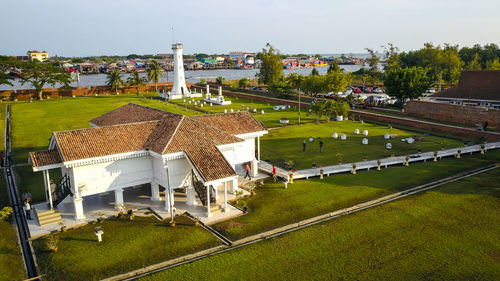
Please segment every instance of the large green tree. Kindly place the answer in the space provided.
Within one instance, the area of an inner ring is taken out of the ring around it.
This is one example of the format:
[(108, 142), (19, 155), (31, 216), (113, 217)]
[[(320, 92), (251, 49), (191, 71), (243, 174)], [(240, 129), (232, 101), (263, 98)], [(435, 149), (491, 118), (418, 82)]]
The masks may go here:
[(500, 63), (499, 58), (497, 58), (491, 61), (487, 61), (486, 66), (486, 70), (500, 70)]
[(115, 93), (118, 94), (118, 89), (123, 87), (125, 85), (125, 81), (122, 79), (121, 74), (118, 70), (113, 70), (107, 73), (107, 81), (106, 85), (110, 87), (112, 89), (110, 90), (115, 90)]
[(338, 68), (336, 70), (332, 70), (322, 77), (323, 81), (323, 90), (326, 92), (331, 92), (335, 93), (340, 92), (345, 90), (347, 86), (351, 84), (353, 79), (352, 75), (350, 73), (346, 73)]
[(283, 72), (283, 65), (281, 56), (278, 50), (275, 50), (273, 46), (267, 43), (266, 48), (264, 48), (260, 54), (260, 56), (262, 63), (260, 70), (256, 75), (260, 84), (265, 84), (269, 85), (276, 81), (278, 81), (284, 77)]
[(401, 53), (399, 57), (401, 63), (401, 67), (413, 67), (413, 66), (425, 68), (427, 69), (427, 74), (433, 82), (440, 83), (443, 81), (450, 84), (456, 84), (460, 75), (461, 69), (464, 63), (460, 58), (458, 51), (458, 46), (453, 46), (446, 44), (444, 48), (440, 46), (435, 46), (431, 43), (426, 43), (422, 49), (405, 53)]
[(70, 73), (61, 68), (52, 65), (34, 61), (29, 62), (24, 62), (18, 66), (21, 70), (20, 80), (22, 84), (29, 84), (34, 87), (37, 93), (39, 99), (42, 100), (43, 98), (42, 94), (44, 86), (48, 84), (54, 86), (57, 84), (64, 84), (66, 87), (71, 81)]
[(400, 67), (400, 61), (398, 51), (399, 53), (399, 48), (395, 46), (391, 43), (388, 43), (387, 46), (381, 46), (384, 48), (385, 58), (384, 57), (385, 61), (384, 69), (386, 72), (397, 69)]
[(426, 70), (420, 67), (412, 67), (410, 68), (405, 68), (394, 70), (389, 71), (386, 78), (384, 82), (386, 89), (387, 94), (396, 98), (404, 102), (408, 99), (414, 99), (420, 96), (429, 88), (432, 83), (430, 79), (426, 76)]
[(283, 94), (292, 92), (293, 87), (289, 82), (287, 79), (283, 78), (270, 84), (269, 87), (270, 92), (275, 93)]
[(131, 86), (135, 86), (137, 90), (137, 95), (141, 94), (140, 90), (140, 86), (145, 85), (146, 83), (146, 79), (140, 76), (140, 74), (138, 71), (134, 70), (127, 79), (127, 83)]
[(469, 62), (466, 66), (466, 69), (469, 70), (482, 70), (482, 67), (479, 60), (479, 55), (476, 53), (474, 56), (473, 60)]
[(322, 76), (316, 75), (310, 75), (306, 77), (305, 78), (302, 84), (302, 88), (304, 91), (312, 96), (316, 94), (320, 93), (324, 91), (324, 80)]
[(370, 57), (366, 59), (366, 63), (368, 63), (369, 69), (369, 71), (373, 73), (378, 72), (378, 65), (380, 61), (380, 57), (378, 57), (375, 51), (369, 48), (365, 48), (365, 50), (369, 53)]
[(158, 61), (153, 59), (147, 64), (146, 68), (148, 75), (148, 81), (154, 81), (155, 85), (155, 91), (158, 91), (157, 84), (159, 82), (160, 78), (164, 77), (165, 75), (161, 66), (158, 62)]

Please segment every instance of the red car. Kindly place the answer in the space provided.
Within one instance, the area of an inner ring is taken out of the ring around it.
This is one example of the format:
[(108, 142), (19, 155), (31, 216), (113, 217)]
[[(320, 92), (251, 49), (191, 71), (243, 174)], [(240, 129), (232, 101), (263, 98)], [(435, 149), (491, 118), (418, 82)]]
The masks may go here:
[(355, 93), (362, 93), (362, 91), (358, 88), (356, 88), (352, 91)]

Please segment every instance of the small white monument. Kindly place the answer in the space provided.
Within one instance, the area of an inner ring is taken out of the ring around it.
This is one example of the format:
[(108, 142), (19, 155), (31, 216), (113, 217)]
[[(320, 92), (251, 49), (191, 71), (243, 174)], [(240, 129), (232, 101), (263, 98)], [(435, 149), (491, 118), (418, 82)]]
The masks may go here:
[(346, 140), (346, 135), (345, 134), (341, 134), (341, 140)]
[(231, 104), (231, 101), (227, 101), (225, 100), (223, 95), (222, 94), (222, 88), (220, 85), (218, 88), (218, 95), (216, 98), (212, 98), (210, 92), (209, 94), (208, 84), (207, 87), (207, 92), (206, 96), (204, 100), (206, 102), (215, 104), (220, 105), (227, 105)]
[(392, 144), (391, 143), (387, 143), (386, 145), (386, 149), (392, 149)]
[(261, 114), (264, 114), (265, 113), (264, 110), (261, 110)]
[(384, 136), (384, 139), (389, 139), (390, 137), (390, 136), (387, 132)]
[(364, 136), (368, 136), (368, 131), (367, 130), (363, 130), (363, 134)]
[(365, 145), (369, 144), (368, 143), (368, 139), (367, 138), (363, 138), (362, 140), (362, 144)]
[(334, 132), (332, 135), (333, 138), (336, 139), (338, 138), (338, 133)]
[(406, 140), (408, 144), (410, 144), (414, 143), (415, 139), (414, 140), (411, 136), (410, 138), (406, 138), (408, 139)]
[(354, 132), (355, 134), (359, 134), (360, 132), (360, 130), (356, 128)]

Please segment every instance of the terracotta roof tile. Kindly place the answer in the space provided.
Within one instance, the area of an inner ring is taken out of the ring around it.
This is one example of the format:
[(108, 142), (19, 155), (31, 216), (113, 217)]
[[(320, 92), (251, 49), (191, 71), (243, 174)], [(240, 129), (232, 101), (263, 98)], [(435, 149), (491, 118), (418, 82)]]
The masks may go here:
[(30, 152), (29, 155), (33, 167), (37, 167), (51, 165), (62, 163), (58, 150), (50, 150), (48, 151)]
[(263, 131), (268, 129), (259, 121), (254, 118), (250, 112), (245, 111), (241, 111), (241, 112), (214, 114), (198, 116), (193, 117), (219, 129), (236, 135), (241, 134)]
[(132, 103), (123, 106), (98, 117), (91, 120), (90, 122), (98, 126), (107, 126), (112, 125), (133, 123), (138, 122), (151, 121), (171, 118), (174, 117), (180, 118), (182, 115), (164, 111), (159, 109), (139, 105)]
[(429, 97), (438, 98), (448, 98), (465, 99), (488, 100), (500, 100), (500, 71), (462, 71), (458, 85), (435, 94)]

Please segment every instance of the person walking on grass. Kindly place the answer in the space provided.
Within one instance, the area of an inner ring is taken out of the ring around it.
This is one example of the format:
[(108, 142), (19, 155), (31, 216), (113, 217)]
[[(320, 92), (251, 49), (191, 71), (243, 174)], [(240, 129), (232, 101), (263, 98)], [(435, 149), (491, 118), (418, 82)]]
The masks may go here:
[(304, 153), (306, 149), (306, 140), (303, 140), (302, 144), (303, 150)]
[(277, 182), (276, 168), (274, 164), (272, 168), (273, 180), (275, 182)]
[(248, 177), (249, 180), (251, 180), (251, 178), (250, 174), (251, 170), (250, 165), (249, 167), (248, 163), (246, 163), (245, 166), (246, 173), (244, 178)]
[(319, 142), (320, 153), (324, 152), (323, 151), (323, 142), (321, 139)]
[(25, 206), (26, 218), (29, 220), (31, 220), (31, 207), (29, 199), (26, 199), (25, 202)]

